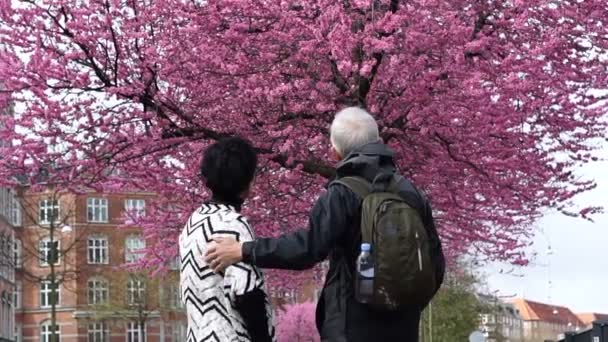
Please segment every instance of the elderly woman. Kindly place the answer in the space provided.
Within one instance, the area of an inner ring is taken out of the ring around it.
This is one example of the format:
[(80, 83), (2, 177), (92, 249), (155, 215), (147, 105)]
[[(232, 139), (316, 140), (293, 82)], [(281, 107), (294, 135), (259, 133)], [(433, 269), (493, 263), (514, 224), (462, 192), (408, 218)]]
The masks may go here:
[(201, 174), (212, 194), (211, 199), (199, 207), (190, 217), (179, 238), (179, 245), (182, 268), (180, 278), (182, 298), (186, 306), (188, 319), (188, 342), (212, 341), (233, 342), (268, 342), (275, 341), (271, 307), (265, 292), (262, 272), (253, 265), (238, 262), (221, 273), (214, 273), (204, 260), (204, 254), (215, 237), (228, 236), (242, 242), (253, 241), (255, 237), (246, 219), (240, 215), (241, 206), (249, 194), (249, 190), (254, 177), (257, 161), (256, 153), (248, 142), (240, 138), (229, 138), (213, 144), (205, 151), (201, 167)]

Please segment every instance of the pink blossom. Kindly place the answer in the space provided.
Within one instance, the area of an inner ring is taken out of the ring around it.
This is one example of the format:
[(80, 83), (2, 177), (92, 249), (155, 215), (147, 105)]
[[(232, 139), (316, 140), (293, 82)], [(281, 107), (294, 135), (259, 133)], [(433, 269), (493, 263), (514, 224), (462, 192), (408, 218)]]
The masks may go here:
[(277, 328), (278, 342), (316, 342), (320, 341), (315, 322), (315, 310), (316, 306), (314, 303), (306, 302), (305, 303), (291, 304), (286, 305), (279, 311)]
[[(0, 138), (13, 143), (0, 146), (0, 183), (11, 183), (19, 175), (36, 187), (43, 169), (48, 170), (47, 180), (76, 192), (88, 186), (104, 191), (144, 190), (158, 194), (157, 201), (148, 206), (151, 213), (137, 222), (150, 240), (145, 266), (161, 267), (176, 255), (175, 240), (189, 213), (209, 196), (197, 174), (202, 151), (213, 141), (235, 133), (249, 138), (260, 152), (260, 170), (252, 196), (244, 207), (259, 236), (273, 236), (306, 226), (308, 212), (333, 171), (329, 153), (328, 127), (335, 112), (348, 104), (367, 107), (381, 124), (382, 138), (395, 150), (398, 168), (429, 196), (449, 258), (472, 252), (482, 259), (498, 259), (520, 263), (527, 258), (519, 252), (533, 235), (533, 224), (549, 205), (571, 215), (587, 217), (597, 211), (571, 207), (573, 197), (596, 186), (593, 181), (574, 178), (571, 171), (595, 158), (586, 140), (605, 136), (607, 103), (588, 92), (608, 85), (605, 63), (591, 51), (606, 51), (608, 44), (604, 33), (608, 6), (601, 1), (557, 2), (530, 0), (516, 2), (424, 1), (375, 1), (372, 15), (372, 1), (236, 1), (185, 1), (181, 0), (88, 2), (57, 0), (47, 4), (0, 1), (0, 105), (5, 109), (9, 99), (20, 111), (14, 118), (3, 117)], [(311, 273), (270, 273), (274, 287), (294, 288)]]

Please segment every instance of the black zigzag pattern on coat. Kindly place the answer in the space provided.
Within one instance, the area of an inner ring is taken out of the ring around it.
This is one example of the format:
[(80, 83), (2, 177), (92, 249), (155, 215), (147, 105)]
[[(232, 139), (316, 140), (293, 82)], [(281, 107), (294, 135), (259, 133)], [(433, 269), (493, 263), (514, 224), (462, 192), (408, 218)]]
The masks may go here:
[(202, 316), (210, 312), (215, 312), (217, 313), (228, 322), (228, 324), (232, 326), (232, 321), (230, 320), (227, 308), (223, 305), (219, 299), (215, 297), (211, 297), (203, 301), (199, 299), (193, 291), (189, 287), (185, 291), (186, 298), (185, 302), (190, 303), (200, 312)]
[[(255, 237), (245, 217), (241, 217), (233, 208), (220, 204), (205, 204), (190, 217), (180, 237), (181, 281), (182, 298), (188, 312), (195, 319), (189, 323), (187, 342), (251, 342), (247, 327), (235, 306), (233, 295), (244, 292), (248, 292), (263, 286), (264, 282), (262, 273), (258, 268), (245, 264), (232, 265), (229, 269), (234, 281), (214, 273), (204, 261), (204, 255), (207, 245), (215, 234), (234, 236), (238, 240), (248, 240)], [(276, 341), (276, 333), (272, 323), (272, 313), (270, 304), (266, 295), (266, 311), (259, 314), (265, 315), (268, 320), (269, 332), (273, 341)]]
[(200, 342), (221, 342), (217, 336), (215, 332), (211, 332), (210, 334), (202, 338)]
[(199, 210), (198, 213), (202, 215), (210, 215), (218, 213), (221, 209), (217, 204), (203, 204)]
[(243, 271), (246, 273), (247, 282), (246, 280), (245, 292), (248, 292), (254, 289), (254, 286), (252, 286), (252, 270), (251, 268), (239, 263), (230, 266)]
[(208, 265), (201, 266), (197, 263), (192, 250), (190, 250), (184, 257), (181, 261), (181, 271), (183, 274), (187, 267), (191, 267), (191, 268), (200, 280), (203, 280), (209, 277), (216, 275), (210, 268)]
[(251, 227), (247, 221), (245, 220), (243, 216), (238, 216), (237, 220), (243, 224), (246, 228), (249, 233), (250, 237), (252, 238), (255, 236)]
[(235, 241), (240, 241), (240, 235), (238, 232), (231, 230), (223, 230), (221, 229), (215, 230), (211, 221), (211, 216), (206, 216), (197, 222), (193, 222), (194, 215), (192, 215), (189, 220), (186, 227), (187, 236), (191, 235), (199, 229), (201, 229), (206, 242), (210, 242), (213, 240), (213, 236), (217, 234), (232, 235), (237, 240)]
[(187, 342), (197, 342), (195, 334), (192, 328), (189, 328), (188, 330), (187, 339), (186, 337)]
[(244, 322), (240, 320), (234, 320), (239, 326), (238, 328), (234, 326), (233, 321), (230, 320), (228, 311), (221, 302), (218, 298), (212, 297), (204, 301), (202, 301), (194, 294), (192, 290), (188, 288), (185, 292), (186, 294), (186, 302), (192, 303), (201, 314), (202, 317), (211, 312), (218, 313), (228, 324), (234, 328), (234, 332), (240, 337), (245, 339), (247, 341), (249, 340), (249, 336), (247, 333), (247, 328)]

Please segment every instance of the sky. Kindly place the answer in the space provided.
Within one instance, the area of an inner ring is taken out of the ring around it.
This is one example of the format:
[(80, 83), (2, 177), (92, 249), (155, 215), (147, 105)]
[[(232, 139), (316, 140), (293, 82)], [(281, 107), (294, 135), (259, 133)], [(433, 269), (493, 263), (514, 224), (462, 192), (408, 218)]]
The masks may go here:
[[(578, 313), (589, 312), (608, 313), (608, 297), (605, 292), (608, 287), (608, 161), (600, 161), (592, 164), (588, 164), (576, 171), (578, 175), (596, 180), (597, 188), (576, 197), (576, 204), (581, 206), (590, 205), (604, 206), (606, 213), (593, 216), (594, 222), (590, 222), (580, 218), (572, 218), (556, 212), (548, 212), (536, 225), (537, 233), (530, 251), (536, 251), (538, 254), (531, 266), (516, 268), (512, 266), (498, 263), (488, 265), (482, 270), (487, 276), (486, 281), (490, 291), (495, 291), (499, 297), (507, 298), (515, 296), (551, 304), (565, 306)], [(608, 160), (608, 143), (604, 143), (597, 155)], [(546, 252), (551, 245), (552, 254)], [(506, 275), (505, 270), (513, 271)]]

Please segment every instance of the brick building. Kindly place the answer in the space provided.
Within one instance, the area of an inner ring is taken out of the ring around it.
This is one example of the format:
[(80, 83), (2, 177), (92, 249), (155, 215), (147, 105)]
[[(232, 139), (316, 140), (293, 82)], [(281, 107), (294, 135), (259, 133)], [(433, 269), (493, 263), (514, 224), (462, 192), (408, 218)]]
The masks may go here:
[(571, 310), (565, 307), (536, 302), (524, 299), (517, 299), (512, 302), (521, 315), (523, 322), (524, 342), (532, 342), (550, 340), (556, 340), (566, 332), (571, 331), (577, 331), (585, 327), (578, 317)]
[[(4, 187), (0, 187), (0, 342), (9, 341), (13, 341), (15, 334), (15, 321), (14, 317), (15, 303), (15, 292), (14, 255), (13, 251), (14, 243), (14, 225), (20, 225), (20, 214), (18, 202), (16, 202), (15, 193), (12, 189)], [(4, 117), (13, 115), (14, 111), (13, 106), (6, 93), (0, 93), (0, 130), (4, 129)], [(0, 158), (3, 158), (3, 149), (11, 146), (11, 141), (7, 139), (0, 139)], [(0, 80), (0, 90), (4, 87)]]
[(489, 308), (488, 312), (481, 314), (480, 326), (480, 330), (485, 336), (488, 341), (523, 342), (523, 321), (518, 309), (513, 304), (504, 302), (493, 296), (480, 295), (479, 298), (482, 303)]
[(608, 314), (594, 313), (581, 313), (577, 315), (585, 328), (592, 328), (594, 322), (599, 321), (604, 322), (608, 322)]
[(16, 302), (15, 261), (14, 246), (15, 242), (14, 227), (21, 225), (21, 217), (18, 203), (16, 200), (14, 191), (7, 188), (0, 188), (0, 341), (14, 341), (15, 335), (15, 308)]
[[(35, 192), (25, 191), (21, 197), (23, 226), (16, 230), (18, 263), (19, 267), (16, 273), (17, 303), (17, 341), (32, 341), (51, 342), (53, 329), (59, 333), (58, 342), (129, 342), (184, 341), (186, 328), (179, 296), (177, 264), (171, 266), (171, 271), (160, 280), (144, 275), (126, 271), (124, 265), (142, 257), (140, 252), (147, 244), (136, 227), (118, 228), (124, 221), (125, 215), (145, 215), (146, 201), (151, 198), (151, 194), (139, 193), (101, 194), (93, 192), (77, 195), (49, 188), (45, 192)], [(50, 324), (53, 302), (56, 306), (57, 327)]]

